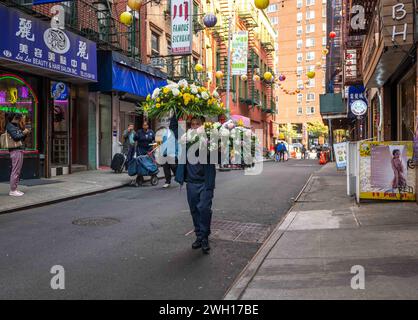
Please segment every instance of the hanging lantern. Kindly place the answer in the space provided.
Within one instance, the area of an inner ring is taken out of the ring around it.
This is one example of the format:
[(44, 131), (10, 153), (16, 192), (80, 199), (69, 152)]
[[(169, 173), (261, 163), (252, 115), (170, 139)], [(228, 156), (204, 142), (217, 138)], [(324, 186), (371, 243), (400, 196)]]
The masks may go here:
[(311, 79), (315, 78), (316, 74), (314, 71), (310, 71), (307, 73), (307, 77), (310, 79)]
[(201, 73), (204, 69), (202, 65), (200, 64), (196, 64), (195, 67), (195, 71), (199, 73)]
[(328, 55), (329, 51), (327, 48), (324, 48), (322, 51), (323, 55)]
[(269, 0), (255, 0), (254, 3), (257, 8), (261, 10), (262, 10), (266, 9), (269, 5)]
[(128, 26), (132, 25), (133, 19), (133, 17), (131, 13), (126, 11), (127, 12), (123, 12), (120, 16), (120, 22), (127, 26)]
[(264, 75), (264, 79), (267, 81), (271, 81), (273, 77), (272, 73), (270, 72), (265, 72)]
[(281, 81), (285, 81), (286, 80), (286, 76), (282, 74), (279, 76), (279, 80)]
[(260, 81), (260, 76), (256, 75), (254, 75), (253, 80), (253, 81), (257, 82)]
[(133, 10), (138, 11), (140, 10), (142, 4), (142, 0), (128, 0), (128, 7)]
[(319, 70), (322, 66), (322, 61), (321, 63), (320, 61), (316, 63), (316, 66)]
[(244, 74), (242, 75), (241, 76), (241, 80), (245, 82), (246, 81), (248, 80), (248, 76)]
[(331, 31), (329, 35), (330, 38), (333, 39), (335, 38), (337, 34), (335, 33), (337, 32)]
[(218, 70), (220, 71), (217, 71), (215, 75), (217, 79), (219, 79), (223, 78), (224, 75), (222, 71)]
[(203, 21), (204, 25), (208, 28), (210, 28), (214, 27), (217, 23), (217, 19), (216, 15), (212, 13), (209, 13), (204, 16)]

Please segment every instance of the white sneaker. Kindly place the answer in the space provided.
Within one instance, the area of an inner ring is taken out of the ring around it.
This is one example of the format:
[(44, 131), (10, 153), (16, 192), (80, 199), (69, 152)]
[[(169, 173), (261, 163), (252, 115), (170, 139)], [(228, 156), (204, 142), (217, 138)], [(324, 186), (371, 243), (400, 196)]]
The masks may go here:
[(10, 196), (19, 197), (24, 195), (25, 194), (21, 192), (16, 190), (17, 191), (10, 191), (9, 194)]
[(170, 186), (171, 185), (167, 183), (163, 185), (163, 188), (169, 188)]

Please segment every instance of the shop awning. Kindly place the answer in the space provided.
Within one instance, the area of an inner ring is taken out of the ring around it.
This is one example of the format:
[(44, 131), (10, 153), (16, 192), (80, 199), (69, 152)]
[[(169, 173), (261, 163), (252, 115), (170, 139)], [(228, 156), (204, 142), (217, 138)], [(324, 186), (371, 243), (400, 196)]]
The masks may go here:
[(161, 87), (167, 85), (166, 75), (158, 70), (141, 64), (127, 57), (115, 52), (106, 52), (98, 52), (98, 64), (100, 66), (98, 73), (98, 84), (92, 84), (89, 88), (93, 91), (109, 92), (114, 91), (128, 93), (137, 97), (140, 99), (145, 97), (153, 92), (155, 88)]

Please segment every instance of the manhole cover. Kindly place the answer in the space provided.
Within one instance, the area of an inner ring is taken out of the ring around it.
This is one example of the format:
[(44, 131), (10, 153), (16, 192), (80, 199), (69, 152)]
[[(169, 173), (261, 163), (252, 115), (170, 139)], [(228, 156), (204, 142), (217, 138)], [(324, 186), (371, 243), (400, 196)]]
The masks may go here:
[(121, 222), (118, 219), (109, 217), (103, 217), (101, 218), (86, 218), (78, 219), (73, 221), (72, 224), (80, 226), (107, 226), (115, 224)]
[[(211, 225), (212, 233), (210, 237), (213, 239), (225, 240), (241, 242), (263, 243), (270, 233), (271, 229), (270, 225), (266, 225), (254, 223), (246, 223), (234, 221), (224, 220), (213, 220)], [(185, 235), (193, 234), (195, 232), (192, 230)]]

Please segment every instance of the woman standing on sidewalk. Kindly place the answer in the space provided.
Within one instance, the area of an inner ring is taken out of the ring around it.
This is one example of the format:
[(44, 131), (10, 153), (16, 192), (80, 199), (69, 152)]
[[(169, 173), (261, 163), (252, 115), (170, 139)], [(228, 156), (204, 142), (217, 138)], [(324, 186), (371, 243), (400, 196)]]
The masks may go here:
[(12, 164), (12, 168), (10, 178), (10, 189), (9, 196), (22, 196), (25, 194), (17, 190), (18, 184), (20, 177), (21, 171), (23, 164), (23, 142), (26, 136), (31, 132), (27, 129), (22, 130), (19, 125), (22, 119), (22, 113), (12, 113), (8, 115), (8, 122), (6, 126), (6, 131), (12, 140), (9, 144), (9, 151)]

